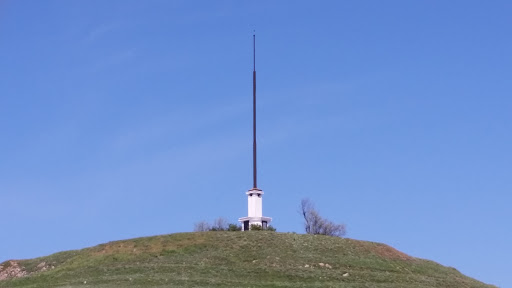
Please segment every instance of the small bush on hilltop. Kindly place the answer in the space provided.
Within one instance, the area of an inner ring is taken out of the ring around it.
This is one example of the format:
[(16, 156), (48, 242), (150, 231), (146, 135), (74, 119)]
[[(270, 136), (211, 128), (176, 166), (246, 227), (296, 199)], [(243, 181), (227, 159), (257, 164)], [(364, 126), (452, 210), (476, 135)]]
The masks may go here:
[(251, 224), (250, 226), (250, 230), (253, 231), (270, 231), (274, 232), (277, 230), (272, 226), (270, 225), (265, 228), (264, 229), (261, 225), (255, 224)]
[[(219, 217), (213, 221), (213, 225), (205, 221), (201, 221), (194, 224), (194, 232), (218, 231), (242, 231), (242, 227), (238, 224), (232, 223), (228, 223), (225, 218)], [(250, 224), (250, 230), (255, 231), (271, 231), (275, 232), (277, 229), (270, 225), (265, 228), (260, 225), (254, 224)]]
[(250, 226), (250, 230), (253, 231), (261, 231), (263, 230), (262, 226), (255, 224), (251, 224)]
[(221, 217), (215, 219), (211, 225), (207, 222), (205, 221), (201, 221), (194, 224), (194, 232), (216, 231), (240, 231), (243, 229), (240, 225), (232, 223), (228, 223), (226, 219)]
[(194, 232), (201, 232), (210, 231), (211, 229), (211, 227), (209, 223), (205, 221), (201, 221), (194, 224)]
[(235, 224), (229, 224), (228, 229), (228, 231), (241, 231), (242, 229), (243, 228), (239, 225)]
[(215, 219), (213, 223), (212, 228), (211, 227), (210, 231), (224, 231), (228, 230), (228, 223), (226, 219), (221, 217), (220, 217), (216, 219)]
[(269, 224), (265, 230), (269, 231), (276, 232), (276, 228), (270, 225)]

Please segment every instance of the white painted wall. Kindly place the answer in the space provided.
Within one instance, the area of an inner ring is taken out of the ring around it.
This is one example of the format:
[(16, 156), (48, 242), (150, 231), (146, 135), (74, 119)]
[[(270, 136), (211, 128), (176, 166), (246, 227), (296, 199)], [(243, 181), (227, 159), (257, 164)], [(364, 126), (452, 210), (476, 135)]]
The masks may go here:
[(248, 217), (262, 217), (262, 196), (263, 192), (260, 190), (249, 190), (248, 195), (247, 193), (248, 199)]
[(255, 195), (252, 196), (255, 198), (255, 216), (258, 217), (262, 217), (262, 194), (257, 194)]

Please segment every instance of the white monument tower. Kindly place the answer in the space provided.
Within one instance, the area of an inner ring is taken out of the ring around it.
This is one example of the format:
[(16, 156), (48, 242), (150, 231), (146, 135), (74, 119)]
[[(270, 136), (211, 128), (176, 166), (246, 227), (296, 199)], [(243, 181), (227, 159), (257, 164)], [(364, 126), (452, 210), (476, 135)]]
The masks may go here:
[(239, 218), (239, 220), (242, 224), (242, 230), (245, 231), (250, 230), (250, 226), (254, 224), (257, 225), (262, 226), (262, 228), (266, 229), (269, 222), (271, 222), (272, 218), (263, 216), (262, 211), (262, 199), (263, 191), (257, 187), (257, 180), (256, 157), (256, 81), (255, 58), (255, 35), (253, 35), (253, 62), (254, 66), (253, 73), (253, 188), (246, 192), (248, 199), (248, 216), (246, 217)]

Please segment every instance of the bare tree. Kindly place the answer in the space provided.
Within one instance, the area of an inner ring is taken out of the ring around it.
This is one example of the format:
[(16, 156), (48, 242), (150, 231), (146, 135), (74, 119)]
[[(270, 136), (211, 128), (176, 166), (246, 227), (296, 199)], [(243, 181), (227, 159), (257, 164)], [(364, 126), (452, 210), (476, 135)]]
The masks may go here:
[(225, 218), (219, 217), (213, 221), (213, 224), (211, 228), (212, 231), (223, 231), (228, 230), (228, 222)]
[(332, 236), (343, 237), (346, 233), (346, 226), (343, 224), (337, 224), (327, 219), (322, 218), (319, 214), (311, 200), (306, 198), (301, 200), (301, 203), (299, 213), (304, 217), (304, 222), (305, 232), (308, 234), (315, 234)]
[(211, 229), (211, 227), (209, 223), (205, 221), (201, 221), (194, 224), (194, 232), (199, 232), (210, 231)]

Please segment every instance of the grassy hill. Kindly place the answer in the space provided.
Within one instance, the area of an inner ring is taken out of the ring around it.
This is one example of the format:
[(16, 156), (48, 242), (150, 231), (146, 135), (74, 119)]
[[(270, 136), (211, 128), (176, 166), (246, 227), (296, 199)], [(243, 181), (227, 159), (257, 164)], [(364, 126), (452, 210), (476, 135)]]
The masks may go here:
[(24, 277), (0, 281), (0, 287), (210, 287), (484, 287), (493, 287), (465, 276), (453, 268), (443, 266), (431, 261), (414, 258), (383, 244), (334, 237), (257, 231), (245, 232), (216, 232), (182, 233), (111, 242), (80, 250), (61, 252), (45, 257), (27, 260), (9, 261), (1, 263), (0, 274), (15, 271)]

